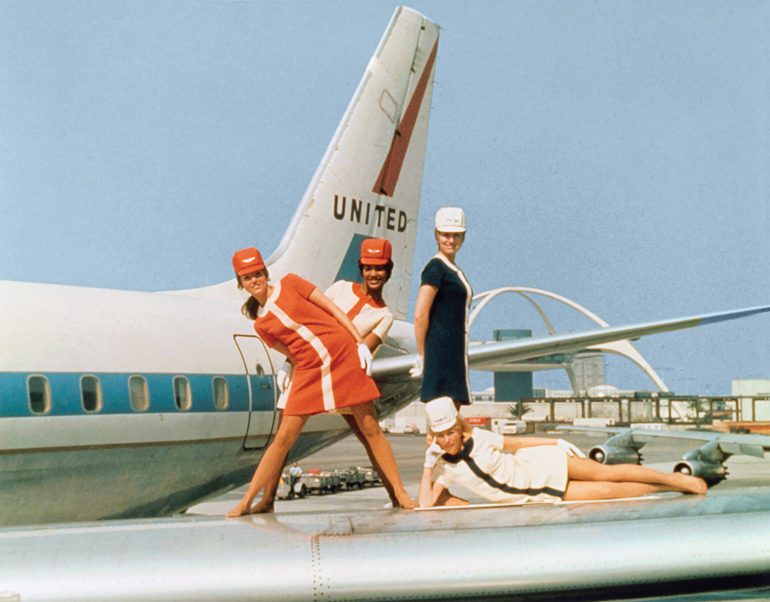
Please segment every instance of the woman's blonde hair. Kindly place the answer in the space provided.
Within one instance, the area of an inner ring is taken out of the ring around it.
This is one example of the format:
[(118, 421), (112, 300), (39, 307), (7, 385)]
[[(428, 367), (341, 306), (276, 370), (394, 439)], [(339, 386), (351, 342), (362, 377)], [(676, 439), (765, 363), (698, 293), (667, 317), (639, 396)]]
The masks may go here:
[[(466, 441), (470, 436), (472, 431), (472, 427), (462, 416), (458, 416), (455, 424), (452, 428), (457, 428), (459, 427), (462, 433), (463, 441)], [(427, 440), (429, 446), (435, 438), (437, 433), (434, 433), (432, 430), (428, 429)], [(447, 429), (443, 432), (445, 432), (452, 429)]]
[[(441, 232), (440, 230), (436, 229), (434, 229), (434, 237), (437, 242), (438, 242), (438, 237)], [(463, 242), (464, 244), (466, 232), (461, 232), (463, 233), (457, 233), (462, 235), (459, 238), (462, 244)]]

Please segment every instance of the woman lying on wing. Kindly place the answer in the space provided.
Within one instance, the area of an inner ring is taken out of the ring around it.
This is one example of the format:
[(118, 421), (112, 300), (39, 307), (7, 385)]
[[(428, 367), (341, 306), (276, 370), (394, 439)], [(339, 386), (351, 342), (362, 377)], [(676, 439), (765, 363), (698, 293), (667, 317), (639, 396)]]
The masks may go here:
[[(451, 494), (449, 489), (452, 484), (460, 485), (487, 500), (504, 503), (524, 503), (534, 501), (568, 501), (634, 497), (667, 490), (695, 494), (704, 494), (708, 487), (703, 479), (678, 473), (665, 473), (634, 464), (606, 465), (585, 458), (578, 448), (564, 440), (517, 436), (508, 437), (470, 426), (459, 415), (454, 403), (446, 396), (429, 402), (425, 405), (430, 430), (419, 494), (420, 507), (467, 504), (468, 502)], [(433, 475), (437, 468), (438, 476), (434, 482)]]

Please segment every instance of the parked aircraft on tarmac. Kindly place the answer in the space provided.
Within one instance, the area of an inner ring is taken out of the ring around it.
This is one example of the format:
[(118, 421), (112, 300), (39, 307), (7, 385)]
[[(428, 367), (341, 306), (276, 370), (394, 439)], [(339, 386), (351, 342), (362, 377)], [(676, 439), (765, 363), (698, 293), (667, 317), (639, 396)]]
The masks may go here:
[[(265, 347), (239, 312), (243, 296), (232, 281), (195, 290), (146, 293), (0, 281), (0, 512), (0, 525), (28, 525), (0, 530), (0, 589), (14, 590), (23, 600), (150, 599), (438, 599), (555, 597), (564, 600), (608, 588), (618, 592), (707, 578), (757, 580), (770, 573), (770, 542), (755, 536), (770, 524), (770, 491), (763, 489), (741, 496), (676, 497), (672, 499), (458, 512), (383, 512), (366, 517), (350, 513), (236, 519), (185, 517), (30, 527), (34, 523), (167, 516), (246, 482), (276, 427), (274, 368), (280, 357)], [(416, 359), (411, 324), (405, 323), (439, 28), (414, 10), (399, 7), (391, 21), (280, 244), (268, 261), (272, 279), (294, 271), (324, 287), (339, 277), (356, 278), (356, 251), (365, 236), (386, 236), (392, 241), (396, 268), (385, 294), (398, 319), (372, 370), (381, 390), (380, 413), (389, 414), (416, 397), (420, 381), (407, 376)], [(471, 366), (530, 361), (554, 353), (571, 353), (594, 345), (767, 312), (767, 306), (586, 332), (474, 346), (470, 353)], [(340, 416), (314, 416), (289, 458), (300, 458), (349, 433)], [(716, 531), (731, 533), (716, 551), (705, 545)], [(457, 572), (446, 551), (466, 551)], [(441, 559), (426, 569), (425, 558)]]

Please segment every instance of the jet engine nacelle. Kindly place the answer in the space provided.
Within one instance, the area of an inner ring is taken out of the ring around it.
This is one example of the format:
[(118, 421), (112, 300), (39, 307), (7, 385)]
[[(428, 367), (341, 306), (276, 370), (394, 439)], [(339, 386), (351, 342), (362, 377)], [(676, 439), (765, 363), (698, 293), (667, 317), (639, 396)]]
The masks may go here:
[(624, 447), (608, 445), (598, 445), (590, 449), (588, 453), (589, 458), (603, 464), (641, 464), (642, 458), (638, 450), (630, 447)]
[(723, 464), (708, 462), (697, 460), (683, 460), (676, 464), (673, 471), (698, 477), (704, 479), (710, 487), (727, 478), (728, 473), (726, 468)]
[(728, 472), (726, 466), (722, 463), (729, 458), (731, 454), (722, 450), (720, 444), (719, 440), (715, 438), (711, 441), (700, 448), (689, 452), (684, 455), (682, 460), (675, 465), (674, 472), (679, 472), (690, 475), (699, 477), (705, 480), (710, 487), (727, 478)]

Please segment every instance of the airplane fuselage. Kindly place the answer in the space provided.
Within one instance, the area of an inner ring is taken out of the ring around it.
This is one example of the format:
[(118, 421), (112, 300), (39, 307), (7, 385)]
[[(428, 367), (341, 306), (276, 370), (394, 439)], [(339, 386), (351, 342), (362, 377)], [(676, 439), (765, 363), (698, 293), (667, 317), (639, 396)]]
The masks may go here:
[[(201, 500), (247, 482), (278, 424), (274, 370), (284, 358), (264, 345), (238, 310), (242, 295), (233, 287), (233, 297), (219, 300), (199, 299), (180, 294), (142, 293), (63, 286), (2, 282), (0, 288), (7, 310), (0, 319), (4, 333), (0, 381), (0, 525), (170, 515)], [(300, 458), (350, 433), (346, 422), (338, 415), (313, 416), (292, 452), (291, 459)], [(406, 379), (378, 383), (382, 396), (377, 409), (384, 416), (414, 399), (416, 384)], [(381, 352), (384, 357), (415, 352), (409, 324), (396, 323)]]

